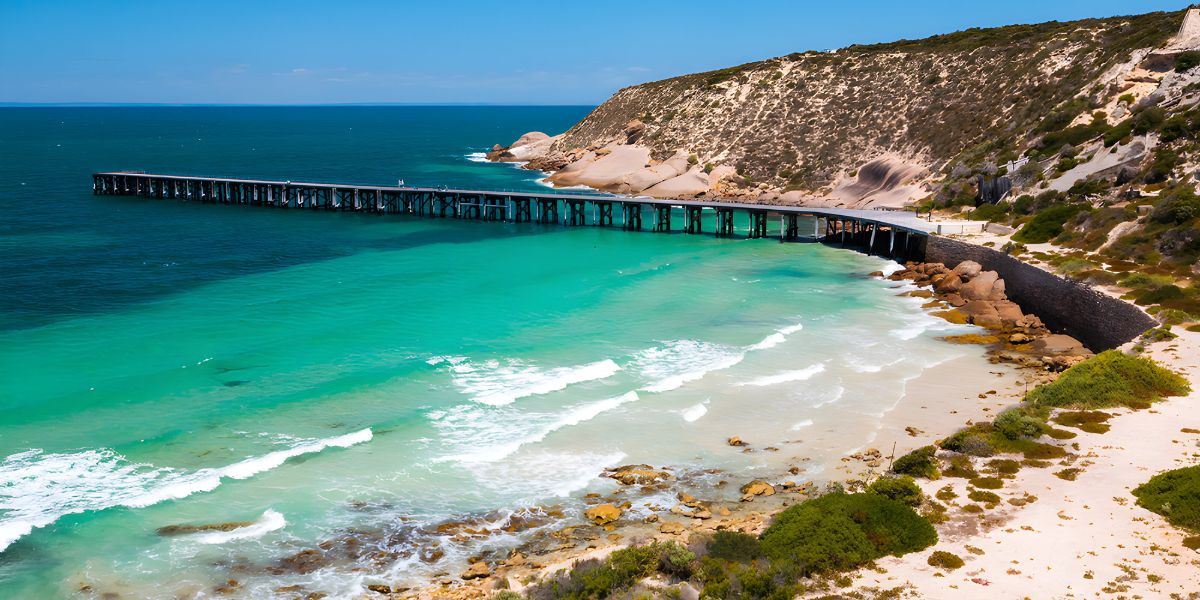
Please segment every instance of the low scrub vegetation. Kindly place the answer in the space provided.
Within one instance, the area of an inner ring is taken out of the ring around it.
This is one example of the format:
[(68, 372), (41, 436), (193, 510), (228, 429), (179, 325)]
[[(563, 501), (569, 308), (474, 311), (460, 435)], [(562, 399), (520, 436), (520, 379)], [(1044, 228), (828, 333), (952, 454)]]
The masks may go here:
[(1154, 476), (1146, 483), (1132, 490), (1138, 505), (1163, 516), (1172, 524), (1195, 533), (1200, 533), (1200, 465), (1165, 472)]
[(1144, 408), (1165, 396), (1184, 395), (1190, 390), (1187, 382), (1179, 375), (1159, 366), (1147, 358), (1131, 356), (1110, 349), (1065, 371), (1056, 381), (1036, 388), (1026, 398), (1032, 405), (1043, 407), (1082, 409), (1099, 409), (1117, 407)]

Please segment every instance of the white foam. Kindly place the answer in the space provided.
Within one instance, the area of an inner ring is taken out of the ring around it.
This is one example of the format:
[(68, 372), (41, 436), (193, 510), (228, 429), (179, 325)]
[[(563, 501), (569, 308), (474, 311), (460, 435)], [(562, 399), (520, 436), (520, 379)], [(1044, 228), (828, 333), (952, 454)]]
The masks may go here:
[(809, 419), (805, 419), (795, 424), (790, 428), (793, 432), (813, 425), (813, 420)]
[(0, 552), (36, 528), (47, 526), (66, 515), (118, 507), (139, 508), (216, 489), (224, 479), (244, 479), (279, 466), (290, 458), (334, 447), (347, 447), (373, 439), (370, 428), (333, 438), (303, 441), (287, 449), (243, 460), (225, 467), (187, 471), (129, 462), (126, 458), (109, 449), (90, 450), (72, 453), (45, 453), (38, 448), (6, 457), (0, 467)]
[(777, 332), (768, 336), (758, 343), (749, 347), (749, 350), (764, 350), (774, 347), (783, 342), (786, 341), (786, 335), (779, 332)]
[(700, 379), (710, 372), (726, 369), (738, 364), (744, 359), (744, 352), (731, 347), (692, 340), (677, 340), (660, 347), (652, 348), (638, 352), (633, 361), (643, 375), (653, 381), (641, 389), (649, 392), (658, 393), (676, 389), (689, 382)]
[(788, 371), (773, 375), (757, 378), (743, 383), (739, 383), (738, 386), (755, 386), (760, 387), (807, 380), (824, 371), (826, 367), (822, 362), (803, 369)]
[(841, 400), (846, 389), (840, 385), (836, 385), (827, 390), (820, 400), (813, 404), (811, 408), (820, 408), (824, 406), (836, 403)]
[(268, 508), (259, 519), (249, 525), (228, 531), (209, 532), (192, 536), (189, 539), (202, 544), (221, 544), (237, 540), (260, 538), (267, 533), (281, 529), (286, 526), (286, 520), (283, 515)]
[(562, 390), (571, 385), (610, 377), (622, 369), (613, 360), (605, 360), (578, 366), (546, 369), (530, 365), (518, 360), (512, 360), (502, 363), (498, 361), (488, 361), (478, 364), (468, 361), (453, 364), (450, 368), (454, 376), (454, 383), (462, 392), (471, 396), (474, 401), (493, 406), (507, 405), (521, 398), (549, 393)]
[(893, 361), (877, 364), (873, 364), (856, 360), (850, 360), (848, 366), (853, 370), (860, 373), (877, 373), (888, 367), (901, 363), (903, 359), (897, 359)]
[(531, 433), (508, 442), (438, 459), (438, 461), (449, 460), (465, 463), (485, 463), (499, 461), (515, 453), (523, 446), (540, 442), (555, 431), (591, 420), (603, 413), (614, 409), (626, 403), (638, 400), (637, 392), (629, 392), (623, 395), (595, 402), (579, 405), (568, 410), (558, 419), (536, 429)]
[(771, 334), (758, 343), (748, 347), (749, 350), (763, 350), (772, 348), (786, 341), (787, 337), (804, 329), (801, 322), (796, 324), (782, 328)]
[(801, 331), (804, 327), (802, 323), (798, 323), (793, 325), (785, 327), (779, 330), (779, 333), (786, 335), (790, 335)]
[(487, 158), (487, 153), (483, 152), (473, 152), (464, 156), (468, 161), (480, 163), (485, 163), (489, 162)]
[(883, 266), (880, 270), (885, 278), (905, 269), (904, 265), (896, 262), (889, 262)]
[(687, 422), (694, 422), (700, 419), (708, 412), (707, 404), (708, 400), (702, 402), (686, 409), (681, 414), (683, 419)]

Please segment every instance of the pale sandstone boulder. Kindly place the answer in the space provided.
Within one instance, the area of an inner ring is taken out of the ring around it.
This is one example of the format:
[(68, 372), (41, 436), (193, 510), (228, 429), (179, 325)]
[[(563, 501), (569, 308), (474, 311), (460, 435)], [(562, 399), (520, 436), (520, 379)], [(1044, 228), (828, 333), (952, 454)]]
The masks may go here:
[(662, 182), (685, 173), (688, 169), (686, 153), (679, 152), (662, 163), (635, 171), (625, 176), (622, 181), (622, 192), (637, 194)]
[(969, 261), (964, 261), (954, 268), (952, 272), (963, 280), (969, 280), (980, 274), (982, 271), (982, 267), (978, 262), (967, 260)]
[(523, 135), (507, 148), (495, 148), (487, 157), (491, 160), (502, 162), (524, 162), (536, 157), (546, 155), (556, 138), (541, 132), (533, 131)]
[(965, 300), (1000, 300), (1005, 298), (1004, 291), (1004, 284), (995, 271), (982, 271), (961, 287), (959, 293)]
[(643, 191), (647, 195), (660, 198), (690, 198), (702, 194), (708, 190), (710, 186), (709, 178), (698, 165), (685, 173), (673, 178), (664, 181)]

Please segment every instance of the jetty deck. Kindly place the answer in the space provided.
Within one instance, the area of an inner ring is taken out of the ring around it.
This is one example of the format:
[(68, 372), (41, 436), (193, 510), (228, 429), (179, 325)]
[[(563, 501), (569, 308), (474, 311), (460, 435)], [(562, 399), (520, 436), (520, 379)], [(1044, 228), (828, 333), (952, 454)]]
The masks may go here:
[[(864, 247), (865, 251), (900, 258), (918, 256), (926, 235), (978, 231), (985, 224), (977, 222), (932, 222), (906, 211), (806, 207), (743, 203), (718, 199), (673, 199), (551, 192), (539, 193), (410, 186), (391, 186), (190, 176), (128, 172), (93, 173), (93, 194), (118, 195), (279, 208), (362, 212), (489, 221), (611, 227), (659, 232), (706, 233), (705, 210), (714, 216), (711, 234), (732, 238), (740, 229), (735, 222), (744, 220), (747, 238), (776, 237), (784, 241), (812, 240)], [(778, 234), (770, 234), (769, 222), (779, 221)]]

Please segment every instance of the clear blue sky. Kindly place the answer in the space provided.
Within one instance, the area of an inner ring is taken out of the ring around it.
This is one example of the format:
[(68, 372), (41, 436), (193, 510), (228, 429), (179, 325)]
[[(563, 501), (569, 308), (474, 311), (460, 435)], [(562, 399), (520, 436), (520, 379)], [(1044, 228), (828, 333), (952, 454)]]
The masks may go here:
[(434, 2), (329, 0), (243, 1), (0, 0), (0, 102), (269, 103), (301, 104), (358, 102), (596, 104), (623, 86), (801, 51), (924, 36), (967, 28), (1181, 9), (1188, 0), (1005, 0), (996, 2), (911, 0), (751, 1), (560, 0), (555, 2), (448, 0)]

